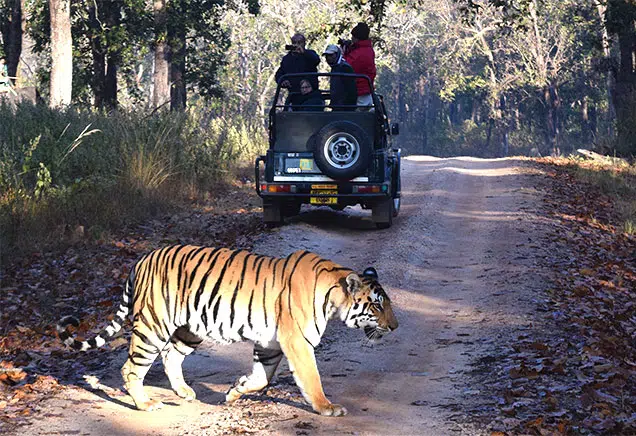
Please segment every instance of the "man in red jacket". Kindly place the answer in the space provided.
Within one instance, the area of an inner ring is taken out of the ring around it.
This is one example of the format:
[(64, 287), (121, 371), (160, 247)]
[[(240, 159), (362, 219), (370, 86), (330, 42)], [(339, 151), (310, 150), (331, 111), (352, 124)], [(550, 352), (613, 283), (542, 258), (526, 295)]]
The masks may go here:
[[(355, 73), (367, 75), (373, 85), (376, 74), (375, 55), (370, 38), (369, 37), (370, 31), (369, 27), (366, 23), (360, 22), (351, 30), (352, 38), (351, 43), (345, 49), (345, 61), (351, 65)], [(362, 106), (373, 107), (373, 102), (371, 93), (371, 89), (367, 80), (362, 78), (356, 78), (357, 96), (357, 105)], [(367, 108), (358, 110), (369, 110)]]

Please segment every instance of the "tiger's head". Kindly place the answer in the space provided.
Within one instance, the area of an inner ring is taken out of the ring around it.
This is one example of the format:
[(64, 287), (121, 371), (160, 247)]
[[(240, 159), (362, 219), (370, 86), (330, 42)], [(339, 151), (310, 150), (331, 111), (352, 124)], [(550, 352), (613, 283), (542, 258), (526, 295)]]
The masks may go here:
[(374, 268), (368, 267), (361, 276), (353, 272), (345, 278), (347, 290), (351, 298), (351, 304), (344, 320), (347, 326), (353, 328), (363, 328), (367, 338), (373, 341), (377, 340), (387, 333), (394, 330), (398, 327), (398, 322), (393, 313), (390, 300), (381, 285), (379, 284), (377, 272)]

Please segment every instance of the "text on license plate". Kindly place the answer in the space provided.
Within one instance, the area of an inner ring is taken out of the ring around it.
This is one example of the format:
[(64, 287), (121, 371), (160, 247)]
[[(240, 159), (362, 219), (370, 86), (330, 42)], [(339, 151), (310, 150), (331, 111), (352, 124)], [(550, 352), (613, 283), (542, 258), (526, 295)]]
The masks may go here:
[[(332, 189), (338, 187), (331, 185), (312, 185), (312, 189), (310, 190), (310, 194), (314, 195), (318, 194), (327, 195), (335, 195), (338, 193), (338, 189)], [(337, 197), (310, 197), (310, 204), (326, 204), (328, 205), (333, 204), (337, 204)]]
[(333, 204), (337, 204), (337, 198), (335, 197), (311, 197), (310, 200), (310, 204), (325, 204), (329, 205)]

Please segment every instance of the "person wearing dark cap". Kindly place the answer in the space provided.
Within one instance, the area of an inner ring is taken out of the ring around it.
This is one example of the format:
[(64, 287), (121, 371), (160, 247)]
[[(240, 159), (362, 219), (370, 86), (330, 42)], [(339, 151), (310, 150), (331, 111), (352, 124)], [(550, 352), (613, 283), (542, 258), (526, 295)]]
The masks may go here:
[[(352, 29), (351, 33), (352, 37), (351, 44), (347, 46), (344, 57), (356, 73), (368, 76), (373, 86), (376, 75), (375, 56), (371, 40), (369, 38), (370, 30), (368, 25), (364, 22), (360, 22)], [(364, 106), (373, 107), (373, 101), (368, 80), (361, 78), (356, 79), (357, 97), (357, 102), (358, 106)]]
[[(300, 87), (300, 77), (285, 79), (281, 82), (280, 81), (283, 75), (287, 74), (304, 73), (317, 73), (317, 67), (320, 62), (320, 56), (313, 50), (305, 49), (306, 40), (303, 34), (297, 33), (292, 36), (291, 40), (292, 44), (286, 47), (289, 49), (287, 54), (282, 58), (280, 66), (275, 74), (275, 79), (283, 88), (287, 88), (289, 92), (288, 100), (292, 105), (297, 104), (302, 98)], [(311, 77), (312, 87), (318, 89), (318, 81), (317, 77)]]
[[(352, 111), (356, 109), (357, 94), (355, 81), (354, 77), (339, 76), (335, 75), (330, 77), (330, 105), (333, 110), (343, 110)], [(331, 67), (331, 73), (339, 73), (354, 74), (353, 68), (344, 60), (341, 48), (334, 44), (330, 44), (325, 49), (323, 53), (327, 62)]]

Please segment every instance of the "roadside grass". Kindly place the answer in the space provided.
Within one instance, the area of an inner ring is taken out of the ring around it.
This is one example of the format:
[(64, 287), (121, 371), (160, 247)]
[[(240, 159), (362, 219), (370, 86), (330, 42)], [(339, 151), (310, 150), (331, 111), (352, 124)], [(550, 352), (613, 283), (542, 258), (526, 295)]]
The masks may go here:
[(241, 169), (266, 147), (266, 133), (263, 128), (254, 127), (239, 116), (229, 119), (216, 116), (204, 107), (195, 107), (184, 113), (162, 113), (150, 115), (135, 112), (103, 113), (74, 109), (55, 111), (46, 107), (23, 104), (14, 109), (0, 105), (0, 267), (7, 261), (57, 245), (71, 243), (78, 238), (101, 239), (103, 235), (129, 223), (138, 222), (154, 215), (183, 207), (192, 202), (221, 193)]
[(597, 187), (602, 193), (610, 198), (613, 205), (613, 212), (617, 228), (628, 234), (636, 235), (636, 163), (630, 164), (623, 160), (609, 158), (605, 160), (589, 160), (576, 157), (554, 159), (548, 158), (551, 162), (565, 167), (574, 178)]

